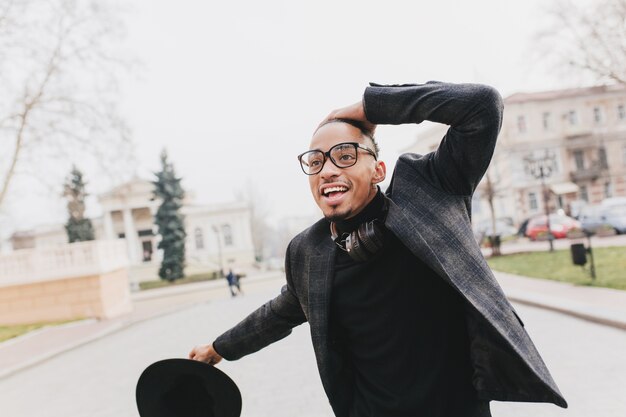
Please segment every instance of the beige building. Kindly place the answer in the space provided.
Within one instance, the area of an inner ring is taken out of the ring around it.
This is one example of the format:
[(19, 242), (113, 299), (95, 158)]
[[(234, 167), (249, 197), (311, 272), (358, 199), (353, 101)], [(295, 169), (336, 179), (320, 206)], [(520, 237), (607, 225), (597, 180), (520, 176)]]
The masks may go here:
[[(245, 268), (255, 263), (250, 222), (250, 210), (246, 203), (239, 202), (216, 205), (194, 205), (189, 197), (182, 208), (187, 236), (186, 245), (187, 272), (192, 273), (196, 271), (235, 268)], [(98, 196), (103, 215), (93, 220), (96, 239), (108, 241), (123, 238), (126, 242), (127, 253), (134, 280), (154, 279), (163, 254), (157, 249), (159, 240), (153, 220), (160, 202), (153, 200), (153, 185), (149, 180), (135, 179)], [(17, 232), (11, 238), (13, 249), (46, 248), (67, 243), (67, 236), (63, 225), (58, 224), (39, 227), (32, 230)]]
[[(546, 188), (549, 192), (549, 205), (551, 212), (562, 208), (567, 214), (576, 215), (583, 205), (600, 203), (605, 197), (626, 196), (626, 86), (599, 86), (593, 87), (531, 93), (518, 93), (505, 98), (503, 125), (489, 173), (498, 193), (495, 203), (496, 217), (510, 217), (517, 225), (524, 219), (536, 214), (543, 213), (545, 201), (538, 166), (543, 164)], [(445, 133), (446, 126), (437, 126), (420, 137), (408, 152), (425, 153), (435, 148)], [(475, 195), (473, 211), (475, 222), (490, 217), (490, 210), (479, 189)]]

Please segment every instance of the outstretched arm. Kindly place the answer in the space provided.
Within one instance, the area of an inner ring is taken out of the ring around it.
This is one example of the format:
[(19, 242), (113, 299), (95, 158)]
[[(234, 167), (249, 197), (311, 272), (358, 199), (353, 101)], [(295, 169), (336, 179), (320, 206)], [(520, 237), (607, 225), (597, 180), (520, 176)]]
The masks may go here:
[(306, 319), (294, 289), (290, 274), (289, 253), (289, 248), (287, 249), (286, 266), (287, 283), (282, 289), (280, 295), (266, 303), (248, 316), (235, 326), (217, 338), (212, 344), (195, 346), (189, 354), (189, 358), (216, 365), (223, 358), (230, 360), (235, 360), (254, 352), (289, 335), (293, 327), (303, 323)]
[(436, 151), (428, 155), (430, 167), (426, 174), (435, 185), (452, 194), (471, 195), (485, 172), (493, 154), (497, 137), (501, 126), (503, 106), (499, 93), (491, 87), (477, 84), (456, 84), (436, 82), (430, 82), (425, 84), (385, 85), (372, 84), (366, 88), (362, 101), (333, 112), (327, 118), (352, 118), (369, 122), (372, 127), (377, 124), (395, 124), (420, 123), (425, 120), (446, 124), (450, 126)]

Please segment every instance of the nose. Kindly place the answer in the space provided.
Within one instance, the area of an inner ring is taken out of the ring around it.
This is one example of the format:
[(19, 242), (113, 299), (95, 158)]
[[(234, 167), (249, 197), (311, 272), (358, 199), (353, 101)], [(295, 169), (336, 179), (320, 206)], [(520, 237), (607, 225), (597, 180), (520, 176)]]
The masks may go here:
[(328, 158), (327, 158), (323, 166), (321, 171), (318, 174), (322, 179), (326, 179), (338, 176), (340, 173), (340, 169)]

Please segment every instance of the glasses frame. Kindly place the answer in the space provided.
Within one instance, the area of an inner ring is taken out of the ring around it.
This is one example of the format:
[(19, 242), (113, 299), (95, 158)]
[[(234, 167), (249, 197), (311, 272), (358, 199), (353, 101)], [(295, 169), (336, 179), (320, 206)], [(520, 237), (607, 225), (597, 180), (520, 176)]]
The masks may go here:
[[(364, 146), (357, 142), (341, 142), (331, 147), (328, 151), (324, 152), (318, 149), (309, 150), (297, 156), (301, 168), (304, 173), (309, 176), (316, 175), (323, 170), (325, 163), (329, 160), (338, 168), (343, 169), (351, 167), (355, 165), (358, 161), (358, 150), (360, 149), (367, 152), (377, 161), (377, 157), (374, 151), (369, 148)], [(350, 145), (354, 146), (356, 153), (355, 159), (353, 164), (346, 166), (339, 166), (331, 155), (332, 150), (338, 146), (342, 146), (344, 145)], [(302, 157), (311, 152), (319, 152), (323, 154), (324, 159), (318, 171), (311, 173), (306, 172), (302, 162)]]

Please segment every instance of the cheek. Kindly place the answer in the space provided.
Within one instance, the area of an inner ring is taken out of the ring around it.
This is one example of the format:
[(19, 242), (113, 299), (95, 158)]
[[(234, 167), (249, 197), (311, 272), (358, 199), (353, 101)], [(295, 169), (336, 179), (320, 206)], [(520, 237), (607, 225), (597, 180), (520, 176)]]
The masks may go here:
[(309, 179), (309, 184), (311, 192), (314, 195), (312, 196), (316, 196), (317, 184), (317, 182), (315, 176), (310, 176)]

